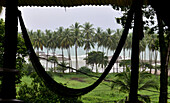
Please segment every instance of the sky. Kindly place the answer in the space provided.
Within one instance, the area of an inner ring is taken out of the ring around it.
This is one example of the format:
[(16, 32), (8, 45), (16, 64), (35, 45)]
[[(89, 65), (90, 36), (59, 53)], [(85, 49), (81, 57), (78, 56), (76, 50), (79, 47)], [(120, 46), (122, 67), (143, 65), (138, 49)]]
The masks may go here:
[[(99, 27), (103, 28), (103, 30), (104, 30), (108, 28), (114, 29), (113, 30), (122, 28), (121, 25), (117, 24), (116, 21), (115, 17), (119, 17), (123, 14), (119, 11), (117, 11), (113, 10), (111, 6), (83, 6), (79, 7), (66, 8), (60, 7), (19, 7), (19, 10), (21, 10), (24, 21), (27, 29), (37, 31), (35, 30), (40, 29), (43, 31), (46, 29), (55, 30), (59, 27), (62, 26), (65, 28), (67, 28), (76, 22), (80, 22), (78, 23), (83, 24), (86, 22), (89, 22), (94, 25), (94, 28)], [(5, 11), (3, 11), (3, 12), (0, 16), (0, 18), (5, 18)], [(21, 31), (20, 29), (18, 30)], [(18, 27), (20, 28), (20, 26)]]

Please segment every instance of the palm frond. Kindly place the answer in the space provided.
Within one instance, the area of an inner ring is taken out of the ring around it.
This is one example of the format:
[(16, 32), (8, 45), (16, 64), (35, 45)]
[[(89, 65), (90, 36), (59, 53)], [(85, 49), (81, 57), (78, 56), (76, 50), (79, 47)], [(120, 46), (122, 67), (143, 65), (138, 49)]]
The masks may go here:
[(130, 88), (129, 90), (129, 85), (126, 84), (128, 83), (126, 83), (122, 80), (116, 80), (116, 82), (115, 80), (113, 84), (112, 82), (111, 88), (112, 90), (115, 86), (120, 87), (119, 91), (127, 93), (128, 91), (129, 93)]
[(158, 90), (159, 88), (159, 86), (157, 82), (153, 80), (149, 80), (148, 81), (147, 80), (144, 84), (137, 89), (141, 90), (144, 90), (150, 88), (152, 88)]
[(143, 99), (145, 103), (151, 103), (150, 97), (148, 95), (144, 95), (138, 94), (138, 96), (142, 101)]

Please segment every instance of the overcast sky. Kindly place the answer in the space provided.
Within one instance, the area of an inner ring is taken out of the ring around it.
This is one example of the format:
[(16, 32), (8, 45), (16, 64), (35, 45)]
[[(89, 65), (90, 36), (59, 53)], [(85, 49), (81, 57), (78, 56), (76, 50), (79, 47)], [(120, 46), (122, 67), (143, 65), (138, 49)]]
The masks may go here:
[[(119, 11), (117, 11), (113, 10), (111, 6), (100, 6), (102, 7), (96, 6), (84, 6), (82, 7), (63, 8), (59, 7), (25, 7), (19, 8), (22, 12), (23, 17), (27, 28), (30, 30), (35, 30), (40, 29), (44, 31), (46, 29), (54, 30), (59, 27), (62, 26), (65, 28), (69, 27), (70, 25), (76, 23), (74, 22), (79, 22), (80, 24), (84, 24), (85, 22), (89, 22), (93, 24), (95, 28), (98, 27), (100, 27), (104, 29), (104, 30), (108, 28), (115, 29), (121, 28), (121, 26), (116, 23), (115, 17), (119, 17), (123, 14)], [(2, 18), (6, 17), (5, 16), (4, 10), (2, 14), (0, 17)], [(20, 32), (20, 29), (19, 30)]]

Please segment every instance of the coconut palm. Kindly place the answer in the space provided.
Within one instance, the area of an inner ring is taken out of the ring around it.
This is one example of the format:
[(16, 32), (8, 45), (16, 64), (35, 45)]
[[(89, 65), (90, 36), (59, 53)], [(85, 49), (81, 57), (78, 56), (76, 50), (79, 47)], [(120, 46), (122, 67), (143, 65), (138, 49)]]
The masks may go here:
[(33, 45), (33, 46), (36, 50), (37, 48), (37, 53), (39, 57), (39, 49), (43, 50), (43, 41), (42, 37), (43, 33), (41, 30), (36, 30), (38, 31), (34, 33), (33, 40), (32, 39), (33, 43), (32, 41)]
[[(152, 64), (152, 60), (155, 49), (158, 50), (157, 48), (158, 48), (156, 44), (157, 39), (157, 35), (153, 34), (150, 34), (148, 40), (149, 56), (149, 61), (151, 66)], [(150, 68), (150, 74), (152, 69), (153, 68)], [(157, 42), (157, 44), (158, 44), (158, 43)]]
[(48, 63), (49, 51), (52, 47), (53, 41), (53, 33), (51, 31), (46, 29), (45, 32), (46, 33), (42, 36), (43, 40), (43, 45), (47, 50), (47, 56), (46, 67), (46, 71), (48, 68)]
[[(55, 57), (56, 52), (55, 54), (56, 49), (60, 47), (58, 40), (58, 34), (56, 31), (52, 32), (52, 34), (53, 34), (51, 39), (53, 39), (51, 41), (53, 42), (50, 44), (50, 48), (51, 48), (53, 53), (53, 57)], [(54, 61), (54, 67), (55, 69), (55, 64), (56, 64)]]
[(86, 60), (88, 65), (89, 63), (92, 67), (92, 71), (95, 63), (96, 66), (96, 73), (98, 73), (98, 69), (97, 66), (104, 65), (106, 68), (106, 66), (108, 62), (108, 57), (103, 55), (105, 54), (104, 53), (100, 51), (95, 52), (97, 51), (93, 51), (88, 53), (88, 57), (83, 59)]
[(143, 63), (144, 55), (143, 57), (144, 52), (146, 49), (147, 43), (146, 38), (144, 38), (140, 41), (139, 46), (140, 49), (139, 52), (142, 53), (142, 56), (140, 60), (142, 65), (141, 67), (143, 68), (144, 62)]
[(107, 54), (108, 56), (108, 51), (110, 48), (110, 46), (114, 45), (114, 41), (112, 40), (114, 40), (112, 35), (114, 31), (109, 28), (107, 30), (106, 28), (105, 37), (105, 43), (103, 44), (105, 48), (106, 46), (107, 50)]
[(94, 48), (93, 36), (94, 32), (93, 24), (91, 24), (88, 22), (87, 22), (83, 24), (83, 28), (84, 38), (84, 43), (85, 47), (84, 45), (84, 50), (86, 50), (86, 58), (88, 55), (89, 51), (91, 48), (91, 46)]
[[(120, 92), (129, 93), (130, 91), (130, 80), (131, 74), (130, 69), (131, 68), (127, 67), (125, 72), (119, 73), (115, 76), (117, 77), (112, 84), (111, 88), (114, 89), (112, 88), (118, 87), (118, 88)], [(138, 91), (145, 90), (152, 88), (157, 90), (159, 89), (159, 85), (158, 83), (155, 79), (155, 78), (152, 77), (152, 75), (144, 71), (142, 72), (140, 72), (139, 78), (139, 82)], [(139, 97), (148, 97), (144, 99), (148, 99), (146, 100), (150, 101), (149, 96), (146, 96), (145, 94), (145, 96), (138, 94)]]
[[(115, 51), (118, 43), (118, 41), (116, 37), (115, 33), (111, 36), (112, 42), (109, 46), (108, 44), (108, 47), (111, 51)], [(115, 32), (115, 31), (114, 30), (114, 32)], [(113, 52), (113, 53), (114, 53), (115, 52)]]
[(65, 48), (66, 50), (67, 48), (69, 60), (69, 66), (71, 66), (71, 62), (70, 59), (71, 61), (70, 51), (70, 47), (74, 46), (73, 45), (73, 39), (69, 28), (66, 28), (64, 31), (62, 36), (61, 37), (61, 47)]
[[(114, 34), (117, 41), (116, 42), (118, 43), (122, 34), (123, 31), (119, 29), (116, 29), (115, 34)], [(118, 67), (119, 67), (118, 64), (118, 59), (117, 61), (117, 73), (119, 68)]]
[(104, 52), (105, 45), (106, 39), (106, 32), (102, 32), (101, 37), (100, 35), (101, 38), (98, 42), (98, 47), (102, 47), (102, 52)]
[[(159, 54), (157, 54), (159, 43), (158, 39), (158, 35), (156, 34), (152, 34), (150, 40), (149, 44), (148, 45), (148, 46), (152, 53), (151, 55), (155, 54), (155, 75), (157, 72), (157, 67), (156, 69), (157, 64), (156, 66), (157, 60), (157, 55)], [(151, 61), (152, 63), (152, 58)]]
[(97, 27), (95, 35), (93, 40), (94, 40), (95, 43), (97, 43), (98, 48), (97, 46), (97, 52), (99, 47), (100, 47), (101, 43), (103, 30), (99, 27)]
[(83, 38), (83, 36), (82, 36), (80, 28), (82, 27), (77, 21), (73, 26), (73, 23), (70, 27), (71, 32), (73, 36), (73, 44), (75, 45), (75, 49), (76, 63), (76, 68), (78, 71), (78, 63), (77, 52), (77, 48), (81, 46), (82, 46)]
[(126, 41), (127, 45), (126, 44), (126, 49), (130, 50), (129, 51), (129, 59), (131, 57), (131, 53), (130, 53), (132, 46), (132, 33), (129, 33)]
[(33, 43), (35, 34), (36, 32), (35, 33), (32, 29), (31, 31), (27, 30), (28, 32), (29, 37), (31, 41), (31, 43)]
[(59, 45), (58, 48), (61, 48), (62, 52), (62, 62), (64, 62), (64, 52), (63, 51), (64, 47), (61, 46), (61, 42), (64, 30), (64, 28), (63, 27), (59, 27), (57, 30), (57, 35), (58, 33), (57, 37), (57, 41)]

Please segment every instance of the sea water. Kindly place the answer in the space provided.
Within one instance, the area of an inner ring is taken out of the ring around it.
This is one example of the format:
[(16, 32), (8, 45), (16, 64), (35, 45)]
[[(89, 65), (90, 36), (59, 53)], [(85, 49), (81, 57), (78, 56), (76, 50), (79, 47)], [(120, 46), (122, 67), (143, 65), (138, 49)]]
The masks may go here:
[[(78, 66), (79, 68), (83, 66), (87, 66), (84, 59), (86, 56), (86, 50), (84, 50), (84, 47), (79, 47), (77, 48), (78, 62)], [(92, 47), (89, 51), (89, 52), (94, 51), (101, 51), (103, 52), (104, 50), (105, 55), (109, 57), (111, 60), (112, 55), (113, 57), (114, 51), (108, 50), (107, 49), (107, 48), (100, 47), (98, 48), (96, 44), (93, 49)], [(76, 67), (76, 63), (75, 50), (75, 46), (73, 46), (70, 48), (71, 60), (71, 64), (73, 65), (70, 65), (74, 68)], [(109, 72), (117, 72), (117, 68), (119, 68), (118, 71), (118, 72), (122, 72), (123, 70), (123, 68), (118, 66), (120, 65), (118, 64), (120, 63), (115, 63), (111, 71)], [(143, 56), (146, 55), (146, 60), (149, 60), (149, 49), (147, 45), (145, 52), (141, 52), (140, 54), (140, 58), (142, 57), (142, 53), (143, 53)], [(131, 54), (131, 50), (129, 50), (125, 49), (125, 59), (130, 59)], [(62, 54), (62, 50), (57, 48), (55, 52), (55, 55), (60, 55)], [(68, 51), (65, 49), (63, 49), (63, 53), (64, 57), (68, 58)], [(40, 61), (43, 66), (46, 67), (46, 65), (47, 61), (41, 59)], [(48, 66), (47, 70), (48, 68), (52, 68), (54, 67), (54, 63), (48, 62)], [(122, 50), (119, 56), (120, 57), (123, 59), (124, 59), (124, 54), (123, 50)], [(105, 68), (98, 67), (98, 72), (103, 72)], [(160, 54), (157, 50), (157, 60), (160, 60)], [(46, 53), (44, 54), (47, 54), (47, 49), (45, 48), (44, 47), (42, 51)], [(153, 52), (152, 56), (152, 60), (154, 60), (155, 55)], [(49, 50), (49, 54), (52, 55), (53, 51), (51, 50)], [(96, 68), (95, 65), (93, 70), (94, 72), (96, 71), (95, 68)], [(89, 65), (88, 66), (89, 68), (93, 68)], [(65, 71), (68, 72), (68, 70)], [(39, 51), (41, 51), (40, 49)], [(69, 62), (68, 60), (67, 62)]]

